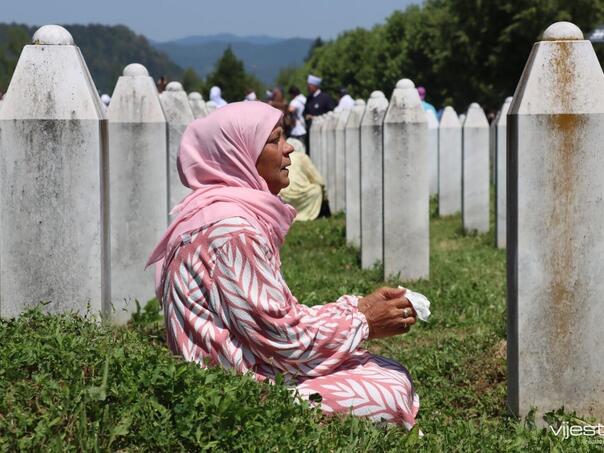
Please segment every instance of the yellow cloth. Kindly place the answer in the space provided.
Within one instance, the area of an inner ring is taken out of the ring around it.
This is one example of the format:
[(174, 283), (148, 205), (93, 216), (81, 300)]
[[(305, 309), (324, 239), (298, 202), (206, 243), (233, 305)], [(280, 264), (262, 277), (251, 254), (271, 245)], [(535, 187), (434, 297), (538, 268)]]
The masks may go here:
[(290, 182), (289, 186), (281, 190), (280, 195), (285, 202), (291, 205), (298, 211), (295, 220), (304, 221), (313, 220), (318, 217), (321, 207), (323, 199), (323, 193), (324, 181), (309, 157), (305, 153), (304, 146), (299, 140), (290, 138), (287, 142), (294, 146), (295, 151), (290, 154), (291, 164), (289, 167), (289, 178)]

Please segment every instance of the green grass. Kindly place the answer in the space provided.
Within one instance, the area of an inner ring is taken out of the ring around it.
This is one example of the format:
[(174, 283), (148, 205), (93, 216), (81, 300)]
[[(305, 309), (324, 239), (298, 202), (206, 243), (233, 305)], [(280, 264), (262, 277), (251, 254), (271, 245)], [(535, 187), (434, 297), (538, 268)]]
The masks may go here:
[[(431, 279), (408, 284), (411, 288), (427, 295), (432, 302), (431, 323), (418, 325), (407, 335), (371, 342), (368, 349), (404, 362), (413, 377), (421, 402), (418, 423), (426, 437), (419, 439), (416, 429), (410, 434), (399, 428), (378, 429), (367, 421), (350, 417), (326, 418), (306, 404), (296, 404), (284, 386), (261, 384), (219, 369), (202, 370), (171, 355), (164, 345), (162, 322), (154, 302), (136, 316), (129, 328), (113, 328), (74, 316), (48, 316), (35, 309), (16, 320), (0, 322), (0, 451), (204, 451), (402, 451), (410, 448), (431, 451), (599, 451), (597, 444), (578, 438), (564, 441), (535, 426), (531, 419), (520, 421), (508, 416), (505, 404), (505, 253), (494, 248), (492, 235), (468, 236), (461, 234), (459, 217), (431, 220)], [(293, 226), (282, 253), (284, 276), (301, 302), (311, 305), (331, 301), (346, 293), (364, 294), (384, 284), (379, 267), (368, 271), (360, 270), (358, 252), (345, 246), (344, 221), (341, 216)], [(559, 421), (570, 416), (560, 413), (550, 415)]]

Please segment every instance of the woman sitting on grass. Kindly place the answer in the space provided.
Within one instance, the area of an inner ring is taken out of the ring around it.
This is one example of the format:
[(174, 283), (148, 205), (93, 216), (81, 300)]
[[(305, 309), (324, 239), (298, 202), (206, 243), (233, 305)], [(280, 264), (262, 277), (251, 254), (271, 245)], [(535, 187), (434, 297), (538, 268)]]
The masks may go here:
[(296, 212), (275, 194), (288, 185), (289, 154), (294, 150), (285, 141), (281, 112), (261, 102), (243, 102), (228, 105), (205, 118), (194, 121), (184, 133), (178, 158), (178, 169), (182, 183), (193, 191), (175, 209), (177, 216), (152, 254), (148, 264), (158, 262), (158, 297), (163, 305), (169, 346), (173, 352), (202, 366), (217, 365), (243, 373), (250, 372), (258, 381), (273, 380), (279, 372), (305, 398), (319, 393), (322, 410), (328, 413), (348, 413), (403, 425), (409, 429), (415, 422), (419, 401), (407, 370), (395, 361), (374, 355), (361, 348), (363, 341), (405, 333), (416, 320), (416, 315), (403, 290), (383, 288), (361, 299), (348, 294), (322, 306), (309, 307), (298, 303), (281, 276), (279, 250)]

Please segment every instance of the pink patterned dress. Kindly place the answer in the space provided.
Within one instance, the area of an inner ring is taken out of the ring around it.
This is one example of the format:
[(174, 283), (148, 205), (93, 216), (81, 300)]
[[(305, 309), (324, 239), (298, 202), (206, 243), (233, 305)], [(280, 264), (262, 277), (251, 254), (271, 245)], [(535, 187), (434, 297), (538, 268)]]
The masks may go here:
[(242, 373), (251, 372), (257, 380), (273, 379), (280, 372), (304, 399), (316, 393), (321, 396), (321, 409), (327, 413), (346, 413), (403, 425), (409, 429), (414, 425), (420, 403), (407, 370), (397, 362), (371, 354), (359, 346), (367, 339), (369, 330), (365, 316), (357, 309), (357, 296), (343, 296), (334, 303), (311, 307), (298, 303), (281, 275), (279, 257), (272, 253), (267, 241), (259, 231), (243, 218), (232, 217), (182, 236), (180, 244), (166, 263), (168, 267), (163, 289), (163, 303), (169, 347), (175, 353), (202, 366), (217, 365)]

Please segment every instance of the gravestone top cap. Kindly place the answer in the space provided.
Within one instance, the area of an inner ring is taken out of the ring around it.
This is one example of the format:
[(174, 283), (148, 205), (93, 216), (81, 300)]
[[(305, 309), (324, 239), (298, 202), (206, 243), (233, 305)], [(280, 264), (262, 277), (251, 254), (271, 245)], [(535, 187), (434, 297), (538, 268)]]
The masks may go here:
[(64, 28), (58, 25), (45, 25), (38, 29), (33, 35), (32, 42), (35, 45), (63, 45), (74, 46), (74, 41), (72, 35)]
[(374, 99), (385, 98), (385, 94), (381, 91), (380, 90), (376, 90), (371, 93), (370, 98)]
[(188, 99), (191, 100), (195, 101), (198, 100), (203, 100), (203, 99), (202, 95), (198, 92), (192, 92), (188, 95)]
[(475, 108), (480, 108), (480, 105), (476, 102), (472, 102), (474, 103), (471, 103), (469, 107), (470, 109)]
[(514, 98), (510, 96), (506, 98), (504, 102), (505, 103), (511, 103), (513, 99)]
[(184, 91), (182, 84), (179, 82), (174, 81), (169, 83), (168, 84), (166, 87), (166, 91), (176, 92), (183, 91)]
[(123, 76), (130, 77), (144, 77), (149, 76), (148, 70), (141, 64), (137, 63), (133, 63), (126, 66), (123, 71)]
[(364, 100), (362, 99), (356, 99), (354, 103), (355, 106), (365, 106), (366, 104)]
[(415, 86), (414, 82), (409, 79), (405, 78), (398, 81), (396, 85), (396, 88), (400, 89), (404, 89), (415, 88)]
[(584, 38), (582, 31), (573, 23), (564, 21), (560, 21), (553, 24), (548, 27), (543, 34), (543, 41), (562, 41), (583, 40)]

